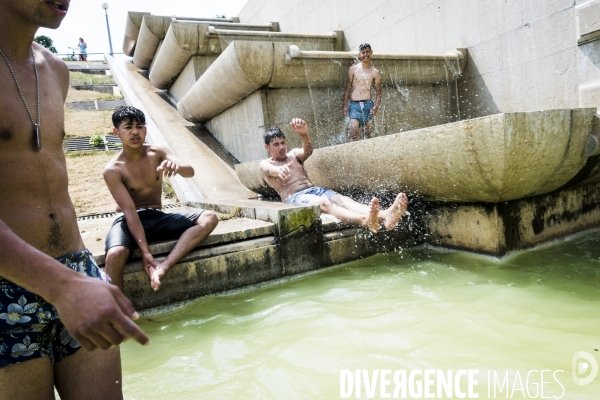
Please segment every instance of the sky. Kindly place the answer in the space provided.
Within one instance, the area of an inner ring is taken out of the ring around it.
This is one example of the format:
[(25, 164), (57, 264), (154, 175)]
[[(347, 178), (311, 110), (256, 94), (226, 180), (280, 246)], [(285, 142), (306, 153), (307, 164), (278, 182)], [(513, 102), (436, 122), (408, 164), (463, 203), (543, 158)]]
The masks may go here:
[[(55, 30), (40, 28), (36, 34), (50, 37), (54, 42), (54, 46), (61, 55), (70, 51), (69, 47), (77, 48), (79, 37), (83, 37), (87, 44), (87, 53), (106, 53), (110, 52), (105, 13), (101, 5), (106, 2), (109, 6), (107, 10), (114, 53), (122, 53), (122, 47), (126, 22), (127, 12), (132, 11), (149, 12), (154, 15), (171, 16), (200, 17), (214, 18), (218, 15), (225, 15), (229, 18), (237, 16), (245, 4), (247, 0), (137, 0), (71, 0), (68, 13), (59, 28)], [(103, 55), (91, 56), (87, 59), (103, 60)]]

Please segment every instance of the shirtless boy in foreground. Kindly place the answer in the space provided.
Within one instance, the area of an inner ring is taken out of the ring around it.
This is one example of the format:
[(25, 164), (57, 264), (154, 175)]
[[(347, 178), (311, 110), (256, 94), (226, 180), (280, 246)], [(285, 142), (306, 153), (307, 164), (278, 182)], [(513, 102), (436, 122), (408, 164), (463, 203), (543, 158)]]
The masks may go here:
[(313, 147), (309, 136), (306, 121), (295, 117), (290, 124), (293, 131), (301, 137), (302, 143), (302, 148), (296, 148), (288, 152), (285, 137), (279, 128), (274, 127), (264, 134), (265, 147), (272, 157), (261, 161), (260, 167), (268, 184), (276, 190), (283, 202), (293, 205), (318, 205), (323, 213), (330, 214), (345, 223), (365, 226), (373, 233), (378, 233), (382, 224), (388, 231), (395, 227), (408, 207), (408, 197), (403, 193), (398, 194), (394, 202), (388, 209), (380, 211), (379, 201), (375, 196), (368, 205), (361, 204), (348, 197), (331, 190), (313, 185), (303, 165), (304, 161), (312, 154)]
[[(124, 214), (116, 218), (105, 242), (106, 257), (105, 262), (105, 269), (115, 285), (122, 289), (123, 285), (123, 267), (133, 251), (139, 247), (142, 254), (143, 266), (151, 281), (151, 286), (155, 291), (159, 289), (162, 279), (171, 267), (209, 236), (218, 224), (218, 216), (212, 211), (201, 210), (200, 212), (183, 214), (165, 213), (161, 211), (162, 183), (163, 175), (169, 177), (179, 174), (187, 178), (194, 176), (194, 168), (178, 160), (169, 149), (155, 145), (143, 145), (146, 137), (145, 115), (139, 110), (130, 106), (119, 106), (112, 115), (114, 135), (121, 139), (123, 148), (106, 166), (103, 173), (105, 181), (118, 206), (117, 211)], [(149, 252), (148, 242), (173, 239), (180, 238), (174, 248), (164, 260), (157, 262)]]
[(0, 397), (8, 399), (54, 399), (54, 386), (62, 399), (122, 399), (120, 354), (118, 345), (131, 337), (141, 344), (149, 344), (149, 339), (133, 321), (138, 316), (129, 301), (117, 287), (104, 282), (91, 254), (85, 247), (79, 233), (74, 207), (69, 196), (66, 164), (62, 146), (64, 137), (64, 103), (69, 85), (69, 73), (66, 65), (41, 46), (32, 42), (38, 27), (58, 28), (65, 16), (70, 3), (66, 0), (48, 2), (40, 0), (0, 0), (0, 80), (2, 87), (0, 96), (0, 262)]
[[(372, 50), (370, 44), (366, 43), (360, 45), (358, 57), (361, 63), (350, 67), (348, 74), (348, 79), (344, 95), (343, 108), (344, 115), (349, 116), (350, 120), (351, 141), (357, 141), (359, 126), (364, 124), (366, 140), (370, 138), (373, 127), (373, 123), (372, 118), (376, 116), (379, 107), (381, 102), (381, 73), (371, 63)], [(376, 95), (375, 104), (371, 98), (371, 87), (375, 85)], [(350, 97), (350, 102), (348, 108), (348, 100)]]

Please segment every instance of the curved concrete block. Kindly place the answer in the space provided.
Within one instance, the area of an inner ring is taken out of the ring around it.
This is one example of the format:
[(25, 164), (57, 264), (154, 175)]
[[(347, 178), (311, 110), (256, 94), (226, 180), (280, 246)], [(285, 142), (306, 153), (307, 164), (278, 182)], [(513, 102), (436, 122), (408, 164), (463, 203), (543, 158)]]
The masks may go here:
[(158, 47), (161, 40), (163, 40), (168, 29), (173, 19), (172, 17), (167, 17), (147, 15), (143, 17), (139, 32), (136, 46), (133, 57), (133, 62), (136, 67), (144, 70), (149, 69)]
[(198, 80), (194, 85), (183, 97), (177, 105), (180, 114), (186, 119), (193, 122), (204, 122), (235, 104), (261, 87), (267, 85), (272, 76), (274, 51), (272, 42), (235, 41), (228, 46), (222, 54)]
[[(550, 192), (563, 186), (581, 170), (587, 160), (583, 153), (586, 140), (591, 131), (595, 109), (556, 110), (522, 113), (500, 114), (334, 146), (316, 149), (305, 165), (313, 184), (340, 191), (357, 190), (368, 193), (394, 193), (405, 191), (433, 201), (472, 202), (493, 202), (507, 201)], [(236, 166), (240, 180), (250, 189), (259, 193), (267, 192), (257, 161)]]
[(151, 15), (147, 12), (133, 12), (128, 12), (124, 38), (123, 45), (123, 53), (129, 56), (133, 56), (142, 21), (145, 15)]
[(200, 32), (206, 25), (202, 24), (182, 22), (175, 21), (171, 23), (160, 49), (156, 54), (152, 70), (150, 71), (149, 78), (152, 84), (159, 89), (168, 89), (193, 55), (198, 49)]

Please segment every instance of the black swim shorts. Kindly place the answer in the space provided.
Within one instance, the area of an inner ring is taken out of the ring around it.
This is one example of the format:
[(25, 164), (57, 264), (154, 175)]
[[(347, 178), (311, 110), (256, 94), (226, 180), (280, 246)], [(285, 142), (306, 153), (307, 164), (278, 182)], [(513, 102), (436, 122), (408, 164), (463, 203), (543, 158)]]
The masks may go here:
[[(60, 320), (56, 308), (39, 296), (10, 281), (0, 277), (0, 368), (13, 364), (43, 357), (49, 357), (51, 364), (56, 363), (73, 354), (81, 347), (70, 335)], [(87, 249), (57, 258), (60, 263), (84, 275), (109, 282), (108, 277), (97, 266), (91, 253)]]
[[(185, 231), (193, 226), (195, 221), (204, 211), (194, 212), (182, 214), (172, 213), (165, 213), (159, 210), (151, 209), (143, 209), (137, 211), (148, 243), (167, 240), (174, 240), (179, 238)], [(123, 246), (129, 248), (132, 253), (138, 247), (128, 228), (125, 216), (122, 215), (116, 218), (106, 238), (105, 245), (105, 253), (111, 248), (117, 246)]]

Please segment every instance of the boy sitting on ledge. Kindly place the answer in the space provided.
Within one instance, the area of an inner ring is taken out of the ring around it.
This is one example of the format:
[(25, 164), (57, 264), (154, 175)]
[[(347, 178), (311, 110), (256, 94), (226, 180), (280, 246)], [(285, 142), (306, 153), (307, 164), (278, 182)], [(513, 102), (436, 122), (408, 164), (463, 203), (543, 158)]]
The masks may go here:
[[(141, 250), (143, 266), (151, 281), (151, 286), (155, 291), (159, 289), (162, 279), (173, 265), (208, 237), (218, 224), (218, 217), (213, 211), (203, 210), (194, 213), (172, 214), (161, 212), (162, 183), (163, 175), (169, 177), (179, 174), (187, 178), (194, 176), (193, 168), (177, 159), (169, 149), (161, 146), (144, 144), (146, 136), (145, 115), (139, 110), (130, 106), (121, 106), (116, 108), (112, 117), (114, 135), (121, 139), (123, 148), (106, 166), (103, 172), (104, 179), (118, 206), (117, 211), (124, 214), (116, 218), (107, 236), (105, 244), (105, 269), (114, 284), (123, 289), (123, 267), (137, 246)], [(168, 256), (161, 262), (157, 262), (150, 253), (147, 242), (178, 239), (178, 242)]]
[(309, 136), (306, 121), (295, 117), (290, 124), (293, 131), (301, 137), (302, 143), (302, 148), (296, 148), (288, 152), (285, 136), (279, 128), (273, 126), (264, 136), (265, 147), (272, 157), (261, 161), (260, 168), (267, 182), (280, 196), (283, 202), (293, 205), (318, 205), (322, 213), (327, 213), (348, 224), (365, 226), (373, 233), (377, 233), (382, 225), (389, 230), (393, 229), (407, 209), (408, 205), (408, 199), (405, 193), (398, 194), (394, 202), (388, 209), (381, 211), (379, 201), (375, 196), (368, 205), (361, 204), (348, 197), (331, 190), (313, 185), (303, 165), (304, 161), (312, 154), (313, 147)]

